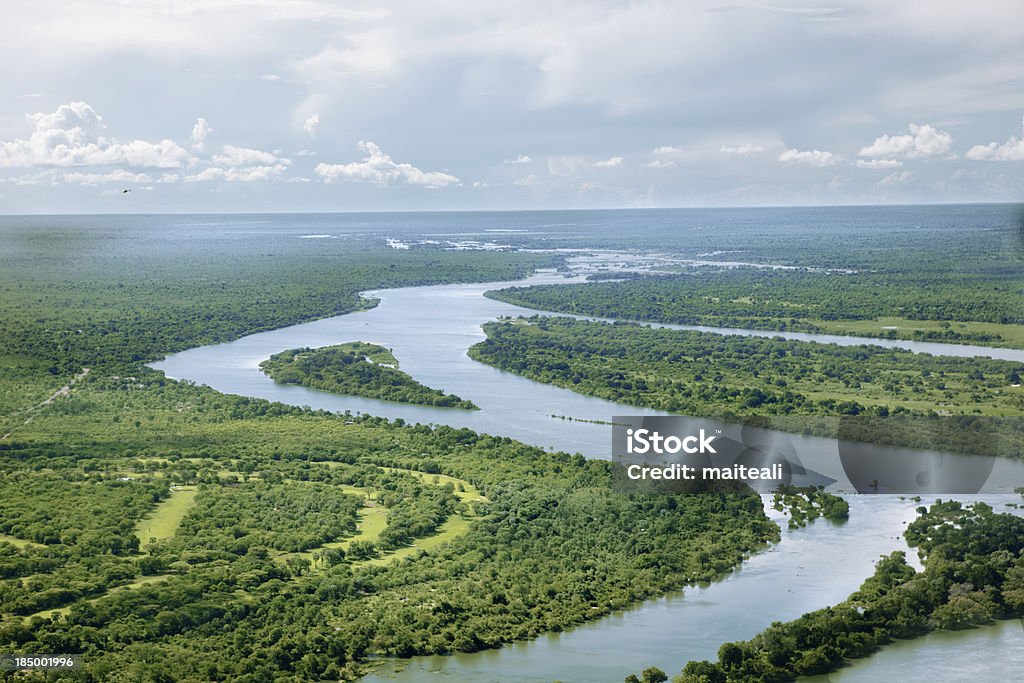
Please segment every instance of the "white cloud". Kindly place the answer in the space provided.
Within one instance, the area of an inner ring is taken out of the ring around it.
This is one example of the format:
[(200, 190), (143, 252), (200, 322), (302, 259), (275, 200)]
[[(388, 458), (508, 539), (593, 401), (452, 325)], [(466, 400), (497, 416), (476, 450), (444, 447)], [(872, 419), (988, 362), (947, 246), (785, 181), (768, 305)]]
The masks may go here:
[(303, 125), (303, 129), (310, 138), (315, 137), (318, 128), (320, 123), (319, 115), (314, 113), (306, 119)]
[(994, 142), (987, 145), (977, 145), (971, 148), (966, 154), (966, 158), (973, 160), (1012, 161), (1020, 161), (1024, 160), (1024, 138), (1011, 137), (1004, 144), (1000, 145)]
[(656, 148), (651, 152), (655, 155), (673, 155), (681, 153), (684, 151), (682, 148), (671, 146), (661, 146)]
[(274, 180), (287, 169), (287, 165), (282, 163), (272, 165), (252, 166), (238, 168), (234, 167), (225, 168), (219, 167), (210, 167), (196, 174), (185, 176), (183, 180), (190, 183), (199, 182), (224, 181), (229, 182), (253, 182)]
[(750, 144), (743, 144), (736, 146), (732, 146), (722, 145), (720, 149), (722, 153), (741, 156), (747, 156), (759, 154), (765, 152), (766, 150), (763, 146)]
[(358, 148), (367, 155), (360, 161), (343, 164), (319, 163), (313, 171), (327, 183), (350, 181), (370, 182), (380, 186), (387, 186), (395, 184), (405, 184), (433, 188), (439, 188), (461, 184), (459, 178), (446, 173), (434, 171), (423, 171), (409, 163), (397, 163), (376, 144), (369, 141), (361, 141)]
[(212, 157), (212, 162), (219, 165), (236, 167), (243, 166), (253, 166), (290, 165), (290, 160), (281, 158), (272, 153), (250, 148), (239, 147), (231, 145), (223, 145), (221, 154)]
[(179, 168), (189, 155), (176, 143), (168, 139), (152, 142), (137, 140), (121, 143), (105, 136), (105, 126), (100, 116), (85, 102), (72, 102), (60, 106), (52, 113), (36, 113), (27, 117), (35, 128), (29, 138), (0, 141), (0, 167), (81, 166), (124, 165), (143, 168)]
[(901, 167), (903, 165), (901, 161), (894, 159), (874, 159), (866, 160), (860, 159), (856, 161), (856, 167), (863, 169), (889, 169)]
[[(1024, 130), (1021, 137), (1011, 136), (1002, 146), (995, 142), (985, 145), (975, 145), (965, 154), (966, 158), (973, 160), (1008, 161), (1024, 161)], [(1022, 121), (1022, 129), (1024, 129), (1024, 120)]]
[(84, 185), (94, 185), (110, 183), (137, 184), (153, 182), (152, 176), (142, 173), (134, 173), (122, 169), (118, 169), (107, 173), (71, 172), (63, 172), (61, 179), (65, 183), (76, 183)]
[(910, 159), (933, 157), (948, 154), (953, 141), (952, 135), (927, 124), (921, 125), (911, 123), (909, 127), (910, 133), (896, 136), (883, 135), (879, 137), (870, 145), (861, 149), (858, 155), (869, 157), (902, 157)]
[(622, 166), (624, 159), (620, 156), (616, 156), (605, 160), (601, 160), (593, 163), (593, 167), (598, 168), (613, 168)]
[(527, 164), (533, 161), (531, 157), (527, 155), (519, 155), (514, 158), (506, 160), (502, 163), (515, 165), (522, 164)]
[(648, 168), (664, 169), (673, 168), (677, 167), (677, 162), (669, 160), (653, 160), (643, 165)]
[(213, 132), (212, 128), (204, 118), (197, 118), (192, 130), (191, 137), (193, 147), (201, 151), (204, 147), (205, 141), (209, 134)]
[(802, 151), (795, 149), (789, 149), (780, 154), (778, 160), (782, 162), (793, 162), (804, 163), (821, 168), (835, 165), (839, 162), (840, 158), (831, 152), (818, 150)]

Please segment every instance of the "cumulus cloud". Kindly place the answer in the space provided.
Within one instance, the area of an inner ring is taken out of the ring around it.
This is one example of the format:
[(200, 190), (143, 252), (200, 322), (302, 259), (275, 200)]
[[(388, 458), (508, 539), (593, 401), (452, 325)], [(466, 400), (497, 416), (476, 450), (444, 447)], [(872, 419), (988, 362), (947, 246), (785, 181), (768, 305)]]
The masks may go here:
[(137, 140), (122, 143), (106, 136), (102, 118), (86, 102), (72, 102), (61, 106), (51, 113), (38, 113), (27, 116), (34, 129), (29, 138), (0, 141), (0, 167), (15, 167), (55, 166), (59, 167), (121, 165), (143, 168), (179, 168), (188, 157), (188, 153), (176, 143), (168, 139), (152, 142)]
[(511, 164), (515, 165), (522, 164), (527, 164), (532, 162), (532, 158), (527, 155), (519, 155), (512, 159), (508, 159), (503, 162), (506, 164)]
[[(275, 180), (290, 167), (291, 161), (275, 154), (256, 149), (229, 145), (223, 145), (220, 153), (211, 157), (210, 161), (215, 165), (193, 174), (187, 175), (182, 178), (185, 182), (193, 183), (218, 181), (233, 182), (254, 182)], [(160, 182), (165, 182), (162, 178)]]
[(675, 161), (667, 160), (653, 160), (643, 165), (648, 168), (663, 169), (673, 168), (677, 167), (677, 163)]
[(314, 113), (306, 119), (303, 125), (303, 129), (310, 138), (315, 137), (318, 128), (320, 123), (319, 115)]
[(192, 144), (194, 148), (201, 151), (204, 147), (206, 139), (213, 130), (204, 118), (197, 118), (196, 122), (193, 127), (191, 135)]
[(742, 156), (747, 156), (759, 154), (765, 152), (766, 150), (763, 146), (750, 144), (742, 144), (737, 146), (732, 146), (722, 145), (720, 149), (721, 152), (726, 154)]
[(190, 183), (218, 181), (235, 182), (253, 182), (274, 180), (287, 169), (287, 165), (283, 163), (278, 164), (241, 167), (210, 167), (198, 173), (185, 176), (183, 180)]
[(909, 127), (910, 133), (896, 136), (884, 135), (877, 138), (872, 144), (861, 149), (857, 155), (867, 157), (901, 157), (909, 159), (925, 158), (948, 154), (953, 141), (952, 135), (927, 124), (921, 125), (910, 123)]
[(873, 159), (867, 160), (859, 159), (856, 163), (856, 167), (863, 169), (889, 169), (901, 167), (903, 165), (901, 161), (894, 159)]
[(410, 164), (395, 162), (389, 155), (385, 154), (377, 144), (369, 141), (361, 141), (358, 146), (366, 155), (362, 160), (343, 164), (333, 164), (319, 163), (313, 171), (327, 183), (351, 181), (370, 182), (382, 187), (397, 184), (405, 184), (430, 188), (439, 188), (462, 184), (458, 177), (445, 173), (434, 171), (424, 171)]
[(1024, 121), (1022, 121), (1022, 137), (1011, 136), (1002, 146), (995, 142), (984, 145), (974, 145), (965, 155), (968, 159), (975, 160), (1004, 161), (1024, 161)]
[(683, 149), (673, 146), (668, 145), (655, 148), (652, 152), (655, 155), (673, 155), (678, 154), (683, 152)]
[(598, 168), (613, 168), (622, 166), (624, 159), (620, 156), (616, 156), (605, 160), (601, 160), (593, 163), (593, 167)]
[(841, 158), (831, 152), (816, 150), (802, 151), (795, 149), (789, 149), (780, 154), (778, 160), (782, 162), (792, 162), (803, 163), (822, 168), (836, 165)]
[(286, 166), (291, 164), (290, 160), (281, 158), (271, 153), (255, 149), (228, 145), (224, 145), (220, 154), (214, 155), (211, 160), (216, 164), (235, 167), (244, 166), (254, 166), (261, 165), (265, 166), (281, 164)]

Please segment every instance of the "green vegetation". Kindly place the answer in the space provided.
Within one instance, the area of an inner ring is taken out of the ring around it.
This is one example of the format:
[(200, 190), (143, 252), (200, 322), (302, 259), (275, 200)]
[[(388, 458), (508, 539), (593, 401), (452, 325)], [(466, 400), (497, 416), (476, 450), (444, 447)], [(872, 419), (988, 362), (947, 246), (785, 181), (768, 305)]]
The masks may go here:
[(682, 683), (751, 683), (791, 681), (799, 676), (823, 674), (840, 668), (846, 660), (864, 657), (893, 640), (917, 637), (936, 629), (965, 629), (999, 619), (1024, 616), (1024, 519), (1008, 514), (997, 514), (983, 502), (964, 508), (959, 502), (938, 502), (929, 508), (919, 508), (920, 517), (908, 526), (905, 535), (909, 545), (918, 549), (925, 566), (920, 573), (907, 564), (903, 552), (896, 552), (878, 562), (875, 574), (842, 604), (811, 612), (789, 623), (775, 623), (749, 641), (723, 644), (719, 650), (717, 662), (690, 661), (675, 681)]
[[(606, 399), (688, 415), (736, 420), (738, 416), (774, 416), (771, 425), (782, 430), (838, 435), (836, 422), (784, 418), (806, 416), (861, 416), (857, 422), (844, 425), (849, 437), (898, 445), (949, 448), (1019, 457), (1024, 451), (1019, 421), (1024, 412), (1024, 389), (1018, 384), (1024, 369), (1020, 363), (987, 359), (934, 356), (872, 346), (845, 346), (734, 335), (717, 334), (536, 316), (484, 325), (488, 338), (469, 349), (472, 358), (528, 377)], [(975, 434), (986, 431), (1000, 435), (981, 444)]]
[(511, 288), (487, 293), (494, 298), (534, 309), (642, 321), (752, 329), (845, 334), (926, 341), (970, 343), (1024, 348), (1024, 287), (1021, 283), (1021, 252), (1009, 226), (981, 231), (958, 225), (956, 230), (932, 230), (924, 236), (917, 230), (882, 232), (867, 226), (843, 235), (823, 226), (819, 235), (806, 235), (799, 228), (787, 227), (756, 241), (757, 229), (743, 235), (725, 233), (715, 245), (720, 255), (710, 257), (710, 263), (742, 254), (742, 260), (789, 265), (785, 268), (694, 266), (681, 269), (683, 274), (654, 277), (633, 277), (627, 281)]
[(610, 466), (464, 430), (405, 425), (368, 417), (341, 416), (236, 396), (166, 379), (141, 363), (172, 351), (365, 306), (357, 292), (381, 286), (508, 278), (554, 262), (548, 255), (386, 250), (379, 238), (360, 236), (319, 244), (273, 233), (258, 241), (231, 230), (153, 230), (140, 219), (102, 219), (96, 227), (66, 219), (2, 219), (6, 245), (0, 268), (3, 422), (0, 446), (0, 532), (18, 542), (0, 542), (0, 649), (83, 653), (85, 680), (333, 680), (355, 676), (369, 656), (470, 651), (569, 627), (673, 588), (719, 576), (779, 535), (754, 494), (632, 497), (612, 492)]
[(190, 486), (175, 486), (170, 492), (167, 498), (157, 506), (153, 512), (140, 520), (136, 527), (135, 534), (140, 540), (140, 550), (146, 550), (151, 542), (169, 539), (176, 534), (182, 521), (195, 502), (197, 491), (196, 487)]
[(785, 487), (773, 494), (773, 506), (775, 510), (789, 513), (788, 527), (792, 529), (801, 528), (820, 517), (836, 522), (846, 521), (849, 516), (849, 505), (845, 499), (816, 488)]
[[(752, 329), (843, 333), (928, 341), (976, 343), (1024, 348), (1024, 294), (1019, 281), (1019, 265), (983, 278), (915, 270), (916, 279), (901, 272), (883, 273), (873, 272), (856, 273), (750, 268), (703, 268), (686, 275), (636, 278), (621, 282), (597, 282), (580, 285), (551, 285), (490, 291), (487, 296), (530, 308), (642, 321)], [(882, 329), (882, 318), (889, 318), (891, 329)], [(926, 327), (905, 321), (931, 321)]]
[[(716, 578), (779, 536), (754, 493), (721, 492), (699, 496), (627, 495), (613, 491), (611, 465), (469, 431), (331, 414), (237, 396), (166, 379), (143, 364), (182, 349), (372, 306), (360, 290), (431, 283), (511, 279), (561, 260), (547, 253), (455, 252), (437, 248), (387, 249), (380, 230), (410, 231), (405, 217), (344, 219), (331, 217), (108, 217), (0, 217), (0, 649), (31, 653), (82, 653), (85, 667), (76, 677), (91, 681), (298, 681), (350, 679), (373, 657), (470, 651), (564, 629), (689, 583)], [(598, 221), (593, 229), (516, 237), (524, 247), (657, 247), (684, 257), (724, 248), (742, 252), (746, 260), (858, 272), (708, 270), (706, 315), (761, 318), (764, 325), (824, 325), (821, 310), (793, 313), (826, 302), (859, 324), (889, 316), (943, 332), (1000, 335), (993, 343), (1010, 343), (1020, 289), (1015, 251), (992, 246), (1007, 243), (1004, 217), (917, 230), (914, 216), (894, 227), (888, 209), (851, 229), (844, 225), (762, 226), (763, 211), (716, 230), (677, 224), (679, 214), (644, 212), (635, 232)], [(976, 364), (981, 377), (963, 377), (959, 366), (910, 367), (872, 351), (864, 358), (815, 354), (812, 368), (782, 356), (772, 378), (799, 367), (826, 376), (827, 395), (775, 385), (759, 408), (770, 415), (779, 389), (804, 396), (798, 410), (833, 416), (851, 402), (870, 412), (886, 404), (922, 412), (976, 393), (984, 414), (1019, 414), (996, 365)], [(684, 277), (586, 286), (652, 306), (649, 316), (676, 315), (692, 269)], [(714, 371), (762, 386), (751, 364), (775, 362), (753, 346), (736, 357), (715, 345), (707, 355)], [(603, 358), (620, 374), (612, 391), (631, 401), (678, 371), (670, 362), (641, 379), (629, 365), (625, 359)], [(725, 394), (708, 396), (707, 410), (742, 408), (751, 395), (732, 384)], [(570, 359), (584, 387), (608, 392), (594, 352), (593, 367)], [(830, 499), (810, 495), (787, 502), (803, 521), (824, 511)], [(982, 589), (960, 587), (970, 620), (987, 613)], [(976, 528), (978, 543), (1022, 537), (1019, 529)], [(975, 549), (998, 571), (1015, 562), (992, 545)], [(930, 575), (947, 598), (946, 578), (964, 584), (955, 556), (951, 573)], [(329, 223), (338, 240), (302, 240), (298, 236)], [(717, 310), (715, 288), (734, 296), (737, 310)], [(855, 377), (858, 363), (889, 383)], [(700, 401), (667, 389), (657, 400)], [(479, 216), (467, 231), (508, 219)], [(962, 623), (961, 611), (935, 617), (937, 623)], [(382, 351), (370, 350), (367, 365), (383, 369)], [(1000, 609), (1013, 604), (1006, 589), (992, 601)], [(642, 674), (645, 680), (664, 680), (653, 667)], [(562, 373), (544, 362), (535, 371)], [(965, 216), (987, 216), (975, 206)]]
[[(760, 497), (750, 494), (632, 497), (612, 492), (610, 465), (447, 427), (402, 426), (379, 419), (338, 416), (217, 393), (142, 371), (132, 382), (92, 376), (31, 423), (5, 449), (4, 469), (12, 480), (32, 482), (32, 500), (55, 500), (67, 481), (88, 477), (99, 486), (152, 492), (147, 504), (133, 509), (97, 494), (94, 504), (102, 514), (119, 515), (129, 536), (173, 486), (198, 486), (196, 500), (178, 534), (122, 556), (92, 551), (86, 559), (56, 537), (38, 552), (10, 548), (27, 583), (57, 580), (68, 591), (40, 601), (38, 589), (3, 604), (2, 613), (19, 616), (0, 622), (0, 643), (32, 651), (54, 647), (86, 654), (87, 671), (99, 678), (116, 671), (211, 679), (273, 677), (301, 680), (352, 675), (366, 656), (475, 650), (568, 627), (672, 588), (718, 576), (777, 536), (778, 528), (764, 517)], [(355, 535), (367, 499), (386, 511), (387, 526), (372, 539)], [(32, 504), (13, 490), (6, 503), (16, 510)], [(299, 515), (297, 510), (319, 505), (323, 515)], [(141, 576), (164, 576), (162, 581), (136, 583)], [(335, 553), (330, 546), (347, 538), (352, 542)], [(118, 415), (143, 415), (139, 425)], [(58, 566), (40, 573), (43, 560)], [(22, 617), (47, 610), (46, 618)]]
[(306, 348), (286, 350), (259, 364), (261, 369), (279, 383), (300, 385), (340, 394), (360, 396), (368, 398), (426, 405), (467, 409), (479, 409), (472, 402), (423, 385), (398, 369), (398, 361), (388, 349), (366, 342), (352, 342), (344, 344), (313, 349)]

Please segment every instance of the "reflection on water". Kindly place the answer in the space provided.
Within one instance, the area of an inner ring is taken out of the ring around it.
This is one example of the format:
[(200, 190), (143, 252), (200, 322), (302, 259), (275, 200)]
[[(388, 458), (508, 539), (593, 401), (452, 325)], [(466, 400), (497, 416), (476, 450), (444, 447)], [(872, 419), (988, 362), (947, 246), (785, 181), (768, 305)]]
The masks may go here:
[(913, 640), (892, 642), (871, 657), (853, 662), (850, 666), (827, 675), (802, 678), (801, 683), (875, 683), (880, 680), (895, 681), (928, 681), (932, 683), (962, 683), (966, 681), (1004, 681), (1021, 680), (1024, 670), (1024, 620), (1007, 620), (969, 631), (937, 632)]

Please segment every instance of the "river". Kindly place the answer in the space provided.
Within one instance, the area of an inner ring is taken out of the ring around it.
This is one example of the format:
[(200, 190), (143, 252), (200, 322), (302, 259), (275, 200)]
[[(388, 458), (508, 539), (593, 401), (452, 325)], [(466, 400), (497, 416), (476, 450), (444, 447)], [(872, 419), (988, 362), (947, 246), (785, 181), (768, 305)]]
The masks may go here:
[[(578, 420), (608, 421), (613, 415), (662, 415), (666, 414), (588, 397), (508, 373), (468, 359), (466, 349), (485, 338), (479, 326), (486, 321), (534, 312), (481, 296), (485, 291), (507, 286), (565, 282), (562, 276), (544, 271), (522, 281), (413, 287), (366, 293), (381, 300), (376, 308), (248, 336), (233, 342), (187, 350), (152, 365), (170, 377), (205, 384), (219, 391), (335, 411), (361, 412), (414, 422), (443, 424), (511, 437), (538, 446), (603, 458), (610, 457), (610, 426)], [(785, 620), (841, 600), (858, 587), (880, 555), (905, 547), (901, 535), (917, 504), (894, 496), (853, 496), (850, 521), (840, 526), (820, 520), (804, 530), (784, 531), (782, 542), (755, 556), (723, 580), (645, 602), (629, 610), (568, 631), (478, 654), (415, 658), (363, 679), (368, 682), (485, 681), (529, 682), (559, 680), (569, 682), (614, 681), (653, 664), (673, 673), (689, 658), (713, 658), (720, 643), (749, 637), (775, 620)], [(356, 340), (376, 343), (393, 350), (403, 370), (421, 382), (473, 401), (480, 411), (445, 409), (340, 396), (296, 386), (275, 384), (257, 366), (272, 354), (288, 348), (321, 346)], [(966, 346), (790, 333), (786, 337), (843, 344), (873, 343), (947, 355), (998, 357), (1024, 361), (1024, 351)], [(833, 490), (852, 491), (839, 466), (834, 440), (787, 435), (804, 464), (838, 480)], [(991, 491), (1009, 493), (1015, 483), (1024, 482), (1024, 463), (1000, 459), (993, 470)], [(1009, 668), (1013, 661), (991, 654), (984, 662), (994, 677), (1013, 678), (1020, 670)], [(964, 645), (995, 642), (982, 632), (955, 635)], [(881, 654), (849, 670), (887, 670)], [(937, 467), (969, 456), (923, 453)], [(899, 646), (906, 652), (933, 647), (929, 639)], [(775, 332), (710, 329), (717, 332), (774, 336)], [(961, 680), (938, 671), (929, 680)], [(998, 508), (1008, 497), (986, 497)]]

